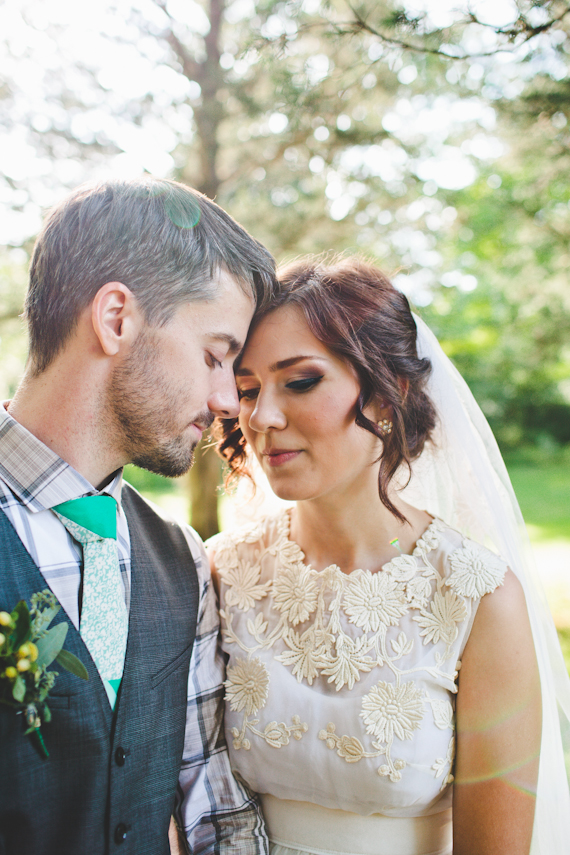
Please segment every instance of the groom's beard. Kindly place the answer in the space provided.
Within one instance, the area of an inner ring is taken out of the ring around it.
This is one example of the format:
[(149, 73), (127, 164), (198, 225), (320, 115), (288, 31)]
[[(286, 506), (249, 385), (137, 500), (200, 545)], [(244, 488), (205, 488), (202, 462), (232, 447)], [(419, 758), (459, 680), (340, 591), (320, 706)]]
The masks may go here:
[(139, 335), (130, 354), (121, 365), (116, 368), (112, 375), (107, 398), (107, 411), (119, 436), (119, 443), (129, 461), (140, 467), (167, 477), (178, 477), (187, 472), (193, 463), (196, 440), (185, 435), (190, 423), (195, 422), (206, 428), (214, 421), (214, 415), (208, 411), (197, 414), (183, 424), (176, 420), (188, 397), (188, 390), (174, 387), (159, 364), (159, 348), (155, 343), (151, 332), (146, 330)]

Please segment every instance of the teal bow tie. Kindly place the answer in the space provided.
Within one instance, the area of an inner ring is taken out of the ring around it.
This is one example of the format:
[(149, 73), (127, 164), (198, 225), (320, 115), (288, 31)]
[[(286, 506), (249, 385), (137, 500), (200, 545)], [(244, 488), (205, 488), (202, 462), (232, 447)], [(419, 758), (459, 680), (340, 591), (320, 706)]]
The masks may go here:
[(83, 546), (83, 594), (80, 624), (80, 634), (90, 653), (102, 679), (112, 708), (114, 708), (123, 673), (128, 631), (128, 616), (123, 593), (116, 543), (116, 518), (117, 502), (109, 494), (84, 497), (59, 504), (53, 510), (74, 539)]

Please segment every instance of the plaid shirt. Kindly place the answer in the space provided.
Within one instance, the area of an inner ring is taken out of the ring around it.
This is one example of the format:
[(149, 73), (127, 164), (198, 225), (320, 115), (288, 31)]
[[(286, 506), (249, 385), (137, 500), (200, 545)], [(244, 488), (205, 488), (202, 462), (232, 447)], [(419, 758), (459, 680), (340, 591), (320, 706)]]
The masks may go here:
[[(224, 661), (218, 645), (218, 613), (207, 560), (199, 536), (189, 526), (182, 526), (196, 566), (200, 592), (197, 632), (189, 672), (185, 742), (179, 785), (178, 819), (184, 827), (192, 853), (216, 853), (231, 852), (237, 855), (263, 855), (267, 849), (267, 839), (257, 804), (248, 792), (232, 775), (223, 730), (223, 695)], [(97, 492), (88, 481), (10, 416), (4, 406), (0, 406), (0, 507), (9, 519), (27, 550), (74, 625), (79, 629), (79, 594), (81, 575), (81, 549), (50, 509), (59, 503)], [(126, 605), (130, 605), (131, 562), (128, 523), (120, 503), (122, 474), (120, 470), (102, 491), (113, 496), (118, 502), (117, 545)]]

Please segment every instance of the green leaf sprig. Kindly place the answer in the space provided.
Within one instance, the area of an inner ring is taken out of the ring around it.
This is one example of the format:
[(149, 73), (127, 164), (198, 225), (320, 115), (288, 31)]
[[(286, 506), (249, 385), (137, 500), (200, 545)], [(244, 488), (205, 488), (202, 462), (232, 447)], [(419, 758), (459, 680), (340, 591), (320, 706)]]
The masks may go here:
[(47, 590), (32, 594), (30, 609), (25, 601), (19, 601), (11, 613), (0, 611), (0, 703), (10, 706), (24, 714), (26, 726), (25, 735), (30, 735), (44, 759), (49, 756), (40, 728), (43, 722), (48, 723), (51, 719), (51, 714), (47, 701), (58, 675), (57, 671), (47, 669), (55, 662), (81, 679), (88, 680), (88, 673), (82, 662), (70, 652), (63, 649), (68, 629), (68, 623), (60, 623), (53, 627), (48, 628), (61, 607), (53, 593)]

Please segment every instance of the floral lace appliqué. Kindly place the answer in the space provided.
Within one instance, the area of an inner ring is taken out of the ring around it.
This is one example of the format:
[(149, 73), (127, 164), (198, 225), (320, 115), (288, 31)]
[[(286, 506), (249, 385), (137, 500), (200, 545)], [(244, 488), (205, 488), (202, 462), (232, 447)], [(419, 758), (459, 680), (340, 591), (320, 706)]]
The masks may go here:
[[(447, 752), (445, 758), (438, 758), (431, 767), (436, 778), (443, 776), (440, 792), (442, 791), (450, 784), (454, 781), (454, 776), (452, 773), (453, 764), (455, 755), (455, 748), (456, 744), (455, 737), (452, 736), (449, 743)], [(447, 774), (443, 774), (447, 768)]]
[(423, 628), (420, 635), (424, 637), (424, 645), (430, 643), (437, 644), (441, 639), (447, 646), (446, 659), (450, 648), (458, 634), (458, 626), (467, 616), (467, 608), (464, 600), (452, 591), (446, 591), (442, 594), (437, 590), (430, 604), (430, 612), (422, 610), (421, 614), (412, 618)]
[(419, 729), (424, 713), (424, 694), (412, 683), (394, 685), (380, 680), (362, 700), (362, 710), (360, 714), (366, 726), (366, 732), (373, 737), (372, 745), (375, 751), (366, 751), (358, 738), (346, 735), (337, 736), (335, 723), (328, 723), (326, 730), (320, 730), (319, 737), (331, 749), (336, 749), (337, 754), (347, 762), (354, 763), (365, 757), (371, 758), (384, 756), (387, 762), (378, 767), (377, 772), (380, 776), (388, 776), (392, 782), (400, 781), (406, 762), (401, 758), (392, 759), (392, 747), (395, 739), (404, 740), (411, 740), (415, 730)]
[(365, 632), (377, 632), (381, 625), (390, 626), (398, 625), (399, 620), (408, 610), (404, 588), (391, 575), (380, 573), (373, 574), (369, 571), (354, 571), (345, 595), (343, 607), (351, 622), (357, 626), (363, 628)]
[[(271, 650), (275, 662), (288, 669), (297, 682), (312, 687), (323, 678), (338, 691), (352, 691), (365, 675), (380, 667), (388, 678), (376, 681), (361, 698), (361, 734), (338, 735), (334, 721), (318, 732), (319, 739), (347, 763), (356, 763), (365, 758), (384, 758), (376, 773), (394, 782), (400, 781), (407, 761), (396, 755), (398, 744), (414, 740), (427, 715), (439, 731), (455, 729), (452, 703), (421, 688), (415, 679), (435, 679), (453, 694), (456, 671), (445, 664), (453, 654), (460, 627), (472, 613), (472, 602), (502, 583), (506, 566), (497, 556), (467, 539), (450, 554), (446, 571), (431, 563), (446, 526), (435, 519), (414, 546), (413, 555), (398, 555), (377, 572), (361, 569), (345, 575), (336, 564), (317, 572), (307, 564), (299, 546), (289, 539), (289, 516), (287, 512), (272, 521), (273, 530), (269, 537), (262, 526), (246, 531), (244, 540), (223, 535), (215, 543), (216, 564), (224, 586), (221, 615), (225, 643), (236, 646), (245, 658), (235, 658), (226, 678), (226, 696), (231, 712), (244, 714), (241, 726), (231, 728), (234, 748), (249, 749), (251, 734), (278, 748), (302, 738), (308, 726), (295, 714), (289, 723), (274, 721), (262, 726), (256, 716), (265, 706), (271, 689), (269, 671), (260, 656)], [(448, 782), (453, 740), (445, 758), (438, 758), (432, 768), (435, 775)], [(417, 624), (417, 632), (402, 621), (407, 615)], [(434, 652), (414, 655), (419, 643)], [(242, 542), (253, 545), (242, 551), (239, 547)]]
[(275, 606), (286, 618), (292, 626), (305, 621), (314, 612), (317, 603), (316, 580), (317, 573), (302, 565), (296, 565), (286, 569), (275, 579), (273, 589), (273, 601)]
[(226, 598), (227, 605), (236, 607), (242, 611), (246, 611), (254, 606), (255, 601), (262, 599), (267, 593), (272, 583), (258, 584), (260, 576), (260, 567), (243, 562), (221, 572), (220, 574), (228, 588)]
[(249, 750), (252, 745), (246, 735), (248, 730), (265, 740), (272, 747), (279, 748), (288, 744), (291, 736), (299, 741), (308, 729), (308, 724), (302, 723), (298, 715), (293, 716), (291, 725), (287, 725), (283, 722), (270, 721), (262, 731), (255, 726), (259, 724), (259, 719), (248, 718), (264, 707), (267, 701), (269, 685), (269, 675), (263, 662), (259, 658), (247, 659), (238, 659), (235, 665), (227, 669), (227, 679), (224, 684), (226, 691), (226, 697), (232, 710), (238, 712), (245, 711), (241, 730), (232, 726), (233, 745), (236, 750), (241, 748)]
[(463, 596), (469, 598), (480, 597), (495, 590), (497, 586), (503, 584), (505, 574), (507, 567), (504, 561), (484, 547), (470, 540), (464, 540), (463, 549), (455, 550), (450, 559), (450, 563), (453, 570), (448, 582), (449, 586)]

